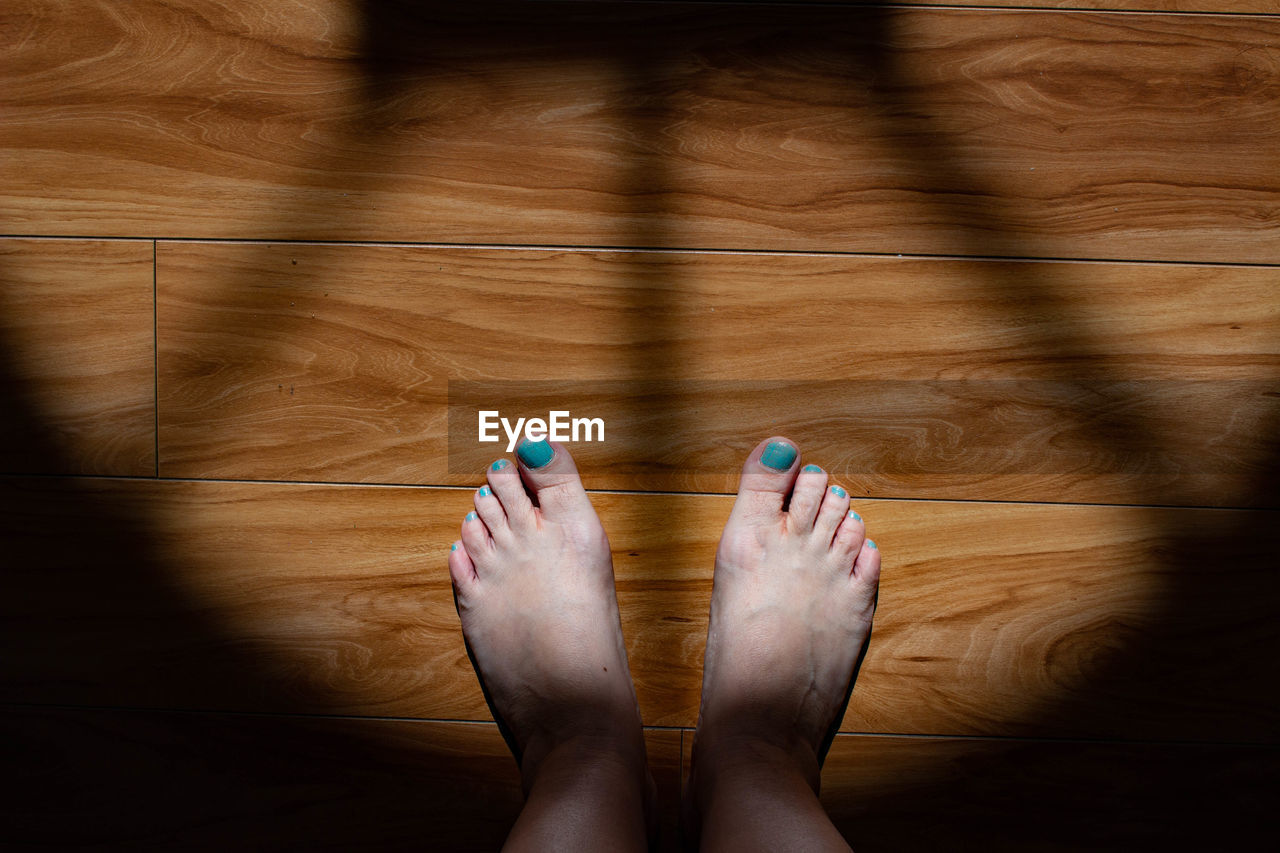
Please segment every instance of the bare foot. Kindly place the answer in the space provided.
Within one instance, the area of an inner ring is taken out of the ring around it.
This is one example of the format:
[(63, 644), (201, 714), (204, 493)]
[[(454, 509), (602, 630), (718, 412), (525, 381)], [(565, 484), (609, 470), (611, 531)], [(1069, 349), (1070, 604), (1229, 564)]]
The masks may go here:
[(736, 502), (717, 551), (698, 729), (695, 737), (694, 772), (728, 754), (741, 754), (761, 744), (794, 760), (816, 793), (820, 765), (844, 711), (855, 674), (867, 644), (877, 600), (880, 556), (843, 488), (829, 483), (827, 474), (815, 465), (800, 467), (799, 453), (791, 441), (776, 436), (758, 445), (745, 463)]
[(453, 544), (449, 566), (464, 635), (490, 706), (519, 762), (527, 795), (548, 755), (569, 744), (574, 756), (591, 756), (633, 774), (650, 801), (653, 783), (646, 771), (641, 721), (621, 631), (609, 542), (564, 446), (540, 442), (520, 446), (518, 466), (500, 459), (487, 470), (488, 485), (475, 492), (475, 509), (462, 523), (461, 542)]

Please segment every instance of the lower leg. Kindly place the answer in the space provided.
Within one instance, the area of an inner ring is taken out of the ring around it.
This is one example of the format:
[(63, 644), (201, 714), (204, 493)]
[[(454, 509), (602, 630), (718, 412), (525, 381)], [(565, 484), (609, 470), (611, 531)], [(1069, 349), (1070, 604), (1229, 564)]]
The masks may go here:
[(645, 804), (653, 799), (652, 782), (646, 771), (643, 744), (621, 742), (613, 738), (582, 736), (564, 741), (549, 750), (526, 781), (526, 804), (507, 840), (505, 850), (645, 850), (648, 831)]
[(817, 797), (818, 767), (816, 757), (761, 737), (747, 736), (726, 739), (714, 744), (695, 744), (695, 770), (689, 781), (691, 802), (701, 822), (698, 831), (703, 851), (731, 850), (846, 851), (850, 849), (830, 820)]

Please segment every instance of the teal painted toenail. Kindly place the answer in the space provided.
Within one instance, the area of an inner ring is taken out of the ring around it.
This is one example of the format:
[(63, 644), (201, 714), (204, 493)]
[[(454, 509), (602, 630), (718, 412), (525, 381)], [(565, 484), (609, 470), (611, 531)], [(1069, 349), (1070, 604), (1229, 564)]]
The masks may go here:
[(796, 447), (782, 442), (772, 442), (766, 446), (760, 457), (760, 462), (767, 467), (777, 471), (784, 471), (789, 469), (795, 460), (797, 453)]
[(517, 454), (522, 462), (530, 469), (537, 469), (545, 466), (551, 461), (554, 455), (554, 450), (548, 441), (544, 440), (535, 442), (525, 439), (517, 449)]
[(458, 550), (458, 544), (454, 542), (451, 546), (451, 551), (454, 551)]
[(851, 510), (848, 512), (848, 516), (853, 519), (860, 521), (863, 519), (857, 512)]
[(805, 466), (802, 470), (806, 472), (821, 472), (822, 470), (819, 466), (810, 464)]
[(834, 485), (830, 487), (831, 492), (841, 499), (847, 496), (847, 492), (843, 488), (839, 486)]
[(478, 514), (474, 511), (467, 513), (465, 520), (469, 522), (478, 519)]
[(479, 497), (488, 497), (491, 493), (490, 489), (486, 486), (482, 486), (478, 491)]
[(504, 459), (499, 459), (492, 463), (491, 468), (496, 471), (501, 470), (508, 466), (508, 461)]
[(866, 543), (870, 548), (879, 550), (876, 544), (873, 540), (868, 539)]

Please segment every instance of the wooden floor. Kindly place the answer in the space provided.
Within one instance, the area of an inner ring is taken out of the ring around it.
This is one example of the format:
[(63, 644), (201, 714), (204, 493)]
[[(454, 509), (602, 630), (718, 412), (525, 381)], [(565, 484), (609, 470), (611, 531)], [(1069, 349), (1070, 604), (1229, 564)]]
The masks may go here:
[(619, 602), (663, 813), (662, 850), (679, 848), (677, 805), (695, 723), (714, 551), (744, 454), (763, 436), (783, 432), (851, 491), (885, 557), (872, 647), (823, 775), (823, 803), (858, 851), (1238, 849), (1274, 832), (1280, 768), (1280, 4), (1273, 0), (1088, 0), (898, 5), (627, 3), (441, 4), (426, 2), (211, 0), (11, 0), (0, 20), (0, 718), (7, 770), (21, 792), (0, 806), (0, 845), (173, 849), (496, 849), (520, 809), (519, 780), (466, 659), (444, 557), (496, 447), (475, 441), (478, 408), (536, 417), (555, 407), (606, 420), (606, 441), (573, 448), (613, 544)]

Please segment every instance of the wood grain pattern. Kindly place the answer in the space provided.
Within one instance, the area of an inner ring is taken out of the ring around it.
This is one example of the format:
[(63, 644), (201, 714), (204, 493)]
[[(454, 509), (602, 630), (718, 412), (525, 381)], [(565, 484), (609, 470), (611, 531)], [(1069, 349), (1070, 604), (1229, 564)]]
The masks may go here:
[[(522, 804), (517, 767), (493, 724), (305, 718), (66, 709), (0, 709), (0, 727), (6, 747), (6, 770), (15, 790), (0, 809), (0, 842), (8, 849), (45, 846), (203, 850), (253, 849), (494, 851), (500, 847)], [(680, 731), (647, 730), (649, 764), (658, 786), (663, 831), (660, 851), (678, 851)]]
[[(1269, 834), (1274, 822), (1272, 803), (1280, 789), (1279, 753), (1273, 748), (1227, 744), (1068, 743), (1027, 740), (969, 740), (841, 735), (835, 739), (823, 771), (821, 797), (829, 815), (856, 851), (928, 851), (947, 850), (1044, 851), (1222, 850), (1247, 849)], [(691, 737), (686, 736), (684, 754), (687, 775)]]
[(1280, 453), (1274, 426), (1280, 419), (1280, 272), (1269, 269), (1062, 263), (975, 262), (821, 256), (453, 249), (355, 246), (164, 243), (158, 248), (159, 468), (164, 476), (431, 484), (469, 483), (506, 445), (478, 443), (476, 411), (487, 407), (510, 417), (544, 417), (554, 408), (605, 420), (605, 441), (574, 447), (590, 487), (732, 492), (741, 458), (763, 436), (783, 431), (857, 492), (869, 496), (1099, 501), (1205, 505), (1275, 505), (1266, 472)]
[[(1157, 14), (799, 4), (553, 3), (469, 6), (413, 0), (136, 0), (11, 1), (0, 6), (0, 236), (0, 258), (0, 743), (16, 795), (0, 801), (0, 847), (496, 849), (520, 806), (514, 764), (494, 728), (464, 650), (443, 561), (484, 465), (502, 450), (473, 440), (477, 406), (537, 417), (556, 407), (606, 419), (609, 441), (574, 448), (591, 488), (669, 493), (593, 493), (613, 545), (620, 606), (643, 718), (649, 726), (692, 726), (696, 716), (715, 542), (730, 508), (732, 491), (741, 457), (760, 436), (784, 431), (852, 491), (886, 557), (871, 651), (824, 772), (823, 802), (857, 850), (1241, 850), (1272, 829), (1280, 769), (1280, 573), (1280, 290), (1280, 0), (963, 0), (937, 4), (1163, 10)], [(678, 847), (677, 804), (691, 731), (647, 729), (662, 804), (663, 851)], [(192, 481), (11, 476), (17, 473), (197, 478)], [(198, 478), (303, 480), (319, 484), (205, 482)]]
[(150, 0), (123, 7), (105, 0), (48, 3), (7, 2), (0, 24), (11, 36), (1, 106), (6, 121), (0, 197), (8, 233), (377, 240), (818, 250), (1280, 263), (1277, 61), (1280, 19), (1257, 17), (746, 5), (722, 8), (700, 4), (511, 4), (481, 19), (452, 4), (307, 0), (286, 16), (264, 1)]
[[(4, 480), (3, 532), (12, 567), (4, 576), (0, 701), (343, 714), (482, 720), (489, 717), (463, 647), (443, 560), (472, 501), (470, 490), (149, 481)], [(1270, 609), (1277, 597), (1274, 557), (1280, 538), (1269, 512), (1004, 504), (881, 501), (858, 503), (885, 555), (884, 580), (871, 648), (843, 725), (846, 731), (1197, 739), (1207, 731), (1230, 732), (1235, 740), (1273, 741), (1277, 732), (1274, 667), (1280, 643)], [(644, 720), (650, 725), (692, 726), (696, 717), (714, 548), (732, 501), (708, 496), (600, 494), (592, 496), (611, 538), (626, 640)]]
[(0, 398), (0, 472), (153, 476), (155, 472), (155, 370), (153, 288), (153, 246), (148, 242), (0, 239)]

